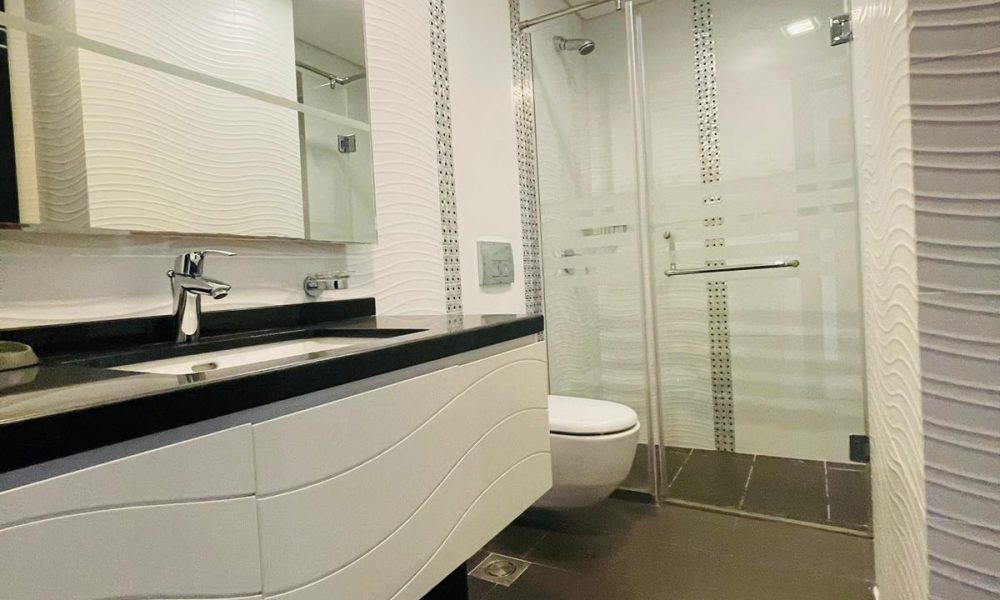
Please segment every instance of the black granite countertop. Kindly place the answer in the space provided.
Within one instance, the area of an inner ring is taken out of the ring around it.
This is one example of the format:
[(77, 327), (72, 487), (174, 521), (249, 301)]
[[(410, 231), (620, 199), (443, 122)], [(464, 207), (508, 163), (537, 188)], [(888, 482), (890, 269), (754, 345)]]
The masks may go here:
[[(0, 338), (31, 342), (41, 358), (41, 365), (0, 373), (0, 472), (10, 470), (171, 428), (205, 420), (538, 333), (543, 329), (542, 316), (494, 315), (374, 316), (374, 300), (333, 302), (245, 311), (205, 314), (205, 333), (196, 348), (180, 348), (165, 340), (165, 316), (0, 332)], [(168, 375), (130, 372), (109, 368), (165, 357), (317, 336), (356, 337), (360, 343), (342, 348), (247, 366), (186, 375)], [(240, 332), (248, 321), (264, 328)]]

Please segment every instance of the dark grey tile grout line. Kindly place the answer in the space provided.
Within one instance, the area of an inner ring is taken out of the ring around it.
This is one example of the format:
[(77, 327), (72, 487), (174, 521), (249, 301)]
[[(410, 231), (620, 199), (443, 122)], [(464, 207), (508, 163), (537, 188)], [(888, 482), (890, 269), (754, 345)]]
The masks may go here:
[(678, 468), (678, 470), (667, 484), (668, 489), (676, 480), (681, 472), (688, 462), (693, 453), (693, 449), (688, 449), (687, 453), (684, 460)]
[(757, 455), (753, 455), (744, 488), (741, 498), (738, 505), (738, 509), (742, 510), (744, 505), (753, 473)]
[[(534, 551), (543, 540), (549, 535), (550, 531), (544, 531), (542, 535), (526, 550), (521, 558), (527, 560), (532, 551)], [(534, 564), (533, 561), (528, 561)]]
[(825, 489), (826, 511), (826, 518), (827, 522), (831, 522), (832, 518), (831, 502), (830, 497), (830, 487), (829, 483), (828, 462), (824, 461), (824, 479)]

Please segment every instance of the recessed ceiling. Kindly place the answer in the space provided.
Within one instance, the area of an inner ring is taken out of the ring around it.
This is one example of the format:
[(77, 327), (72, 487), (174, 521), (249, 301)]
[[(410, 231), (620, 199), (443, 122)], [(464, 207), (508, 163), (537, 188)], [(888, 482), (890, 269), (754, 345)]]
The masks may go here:
[(353, 62), (360, 66), (365, 66), (363, 24), (363, 0), (293, 0), (294, 26), (296, 38)]

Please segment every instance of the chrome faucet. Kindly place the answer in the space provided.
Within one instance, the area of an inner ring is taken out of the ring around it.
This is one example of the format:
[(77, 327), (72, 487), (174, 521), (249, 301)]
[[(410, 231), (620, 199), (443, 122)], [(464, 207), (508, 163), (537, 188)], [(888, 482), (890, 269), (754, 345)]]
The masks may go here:
[(205, 258), (208, 253), (226, 256), (235, 256), (235, 253), (217, 250), (201, 250), (186, 253), (176, 257), (174, 268), (166, 272), (171, 281), (173, 300), (175, 343), (186, 343), (198, 340), (201, 326), (201, 296), (209, 296), (214, 299), (220, 299), (226, 297), (231, 289), (229, 284), (203, 276)]

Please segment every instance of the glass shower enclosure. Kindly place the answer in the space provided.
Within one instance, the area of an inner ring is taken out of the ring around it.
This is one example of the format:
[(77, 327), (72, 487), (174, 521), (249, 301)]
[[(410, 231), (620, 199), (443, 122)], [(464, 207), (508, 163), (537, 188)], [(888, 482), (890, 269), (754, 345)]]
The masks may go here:
[[(842, 0), (770, 0), (748, 3), (737, 0), (628, 0), (607, 2), (525, 28), (531, 38), (546, 318), (552, 392), (626, 403), (639, 414), (644, 435), (627, 487), (666, 500), (763, 513), (862, 530), (865, 524), (864, 507), (833, 506), (843, 478), (866, 490), (867, 473), (849, 457), (849, 437), (866, 433), (858, 233), (849, 44), (831, 44), (830, 19), (847, 12)], [(817, 487), (817, 506), (793, 508), (761, 506), (756, 497), (787, 483), (796, 494)], [(567, 8), (560, 0), (521, 0), (521, 17), (529, 19)]]

